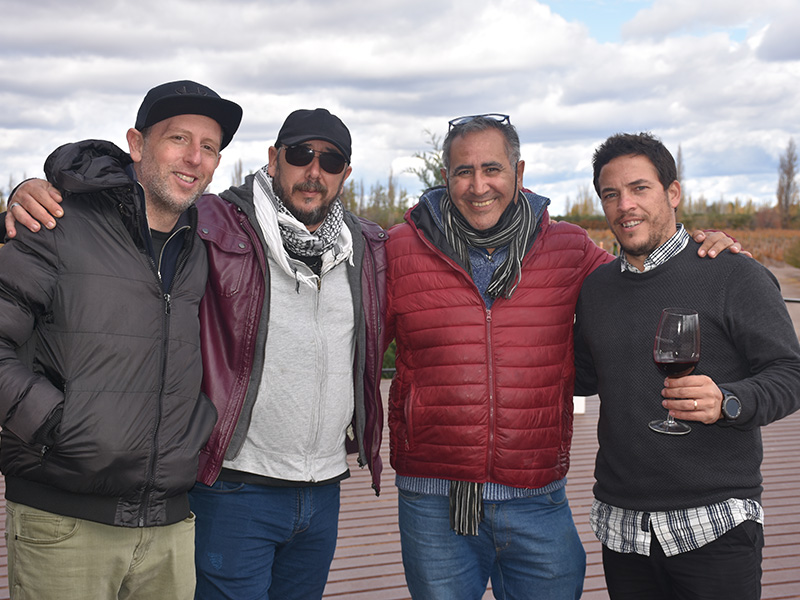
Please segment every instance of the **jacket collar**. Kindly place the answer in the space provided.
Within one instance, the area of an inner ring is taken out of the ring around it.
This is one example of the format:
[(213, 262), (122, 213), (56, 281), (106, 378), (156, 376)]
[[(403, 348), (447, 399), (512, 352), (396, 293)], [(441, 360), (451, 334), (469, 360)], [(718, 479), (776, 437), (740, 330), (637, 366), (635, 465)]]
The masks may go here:
[[(459, 261), (445, 236), (440, 204), (447, 189), (443, 186), (436, 186), (425, 191), (417, 204), (408, 210), (405, 216), (405, 220), (414, 226), (441, 251), (457, 262)], [(530, 202), (538, 230), (542, 227), (550, 201), (549, 199), (524, 189), (520, 193)]]

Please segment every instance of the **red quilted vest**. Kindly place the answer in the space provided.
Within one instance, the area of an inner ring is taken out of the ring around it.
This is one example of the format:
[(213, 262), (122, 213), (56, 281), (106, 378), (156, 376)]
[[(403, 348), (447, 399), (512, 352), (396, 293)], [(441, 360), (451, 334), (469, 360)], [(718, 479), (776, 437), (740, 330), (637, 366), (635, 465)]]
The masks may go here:
[(488, 311), (478, 290), (467, 273), (431, 243), (410, 217), (414, 210), (426, 210), (418, 205), (405, 216), (408, 222), (392, 228), (388, 244), (388, 339), (397, 338), (397, 374), (390, 393), (389, 416), (392, 467), (401, 475), (505, 484), (514, 487), (537, 488), (566, 476), (572, 431), (574, 364), (572, 330), (575, 305), (583, 280), (594, 268), (614, 258), (594, 244), (583, 229), (569, 223), (551, 223), (545, 211), (537, 240), (524, 258), (522, 280), (510, 299), (498, 298)]

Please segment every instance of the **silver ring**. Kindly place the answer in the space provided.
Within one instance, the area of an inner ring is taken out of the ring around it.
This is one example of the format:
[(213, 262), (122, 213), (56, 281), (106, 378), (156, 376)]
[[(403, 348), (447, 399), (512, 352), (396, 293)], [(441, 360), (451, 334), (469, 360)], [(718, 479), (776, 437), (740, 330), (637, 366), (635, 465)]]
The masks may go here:
[(7, 211), (9, 212), (16, 206), (20, 206), (22, 205), (18, 202), (13, 202), (8, 206)]
[(693, 400), (694, 404), (693, 410), (697, 410), (698, 404), (697, 405), (697, 400)]

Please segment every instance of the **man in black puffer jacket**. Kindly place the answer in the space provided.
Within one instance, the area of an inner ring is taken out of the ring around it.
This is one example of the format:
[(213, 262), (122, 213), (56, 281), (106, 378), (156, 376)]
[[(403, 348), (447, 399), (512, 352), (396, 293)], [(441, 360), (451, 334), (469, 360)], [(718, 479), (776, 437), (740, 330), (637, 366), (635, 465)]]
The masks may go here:
[(145, 96), (134, 127), (127, 132), (130, 155), (110, 143), (91, 140), (72, 145), (44, 165), (49, 180), (60, 190), (69, 209), (57, 228), (34, 234), (23, 230), (0, 249), (0, 467), (6, 479), (9, 580), (12, 598), (63, 599), (106, 598), (193, 598), (194, 589), (194, 525), (186, 494), (194, 484), (199, 454), (217, 418), (212, 403), (200, 395), (201, 367), (198, 308), (205, 289), (207, 266), (204, 246), (195, 235), (197, 216), (193, 203), (207, 186), (219, 162), (219, 151), (229, 143), (241, 120), (241, 108), (198, 83), (183, 81), (156, 86)]

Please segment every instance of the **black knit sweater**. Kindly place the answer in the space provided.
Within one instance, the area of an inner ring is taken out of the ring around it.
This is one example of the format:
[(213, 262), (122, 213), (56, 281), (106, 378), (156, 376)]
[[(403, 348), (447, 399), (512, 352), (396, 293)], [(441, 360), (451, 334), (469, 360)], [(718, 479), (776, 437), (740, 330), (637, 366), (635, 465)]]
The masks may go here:
[[(619, 260), (598, 268), (585, 280), (576, 311), (576, 394), (600, 393), (601, 405), (598, 428), (599, 450), (596, 463), (594, 492), (597, 499), (614, 506), (651, 512), (704, 506), (731, 498), (760, 498), (762, 449), (760, 427), (790, 414), (800, 407), (800, 346), (774, 276), (759, 263), (746, 257), (725, 253), (713, 260), (698, 258), (696, 242), (691, 241), (682, 252), (654, 270), (641, 274), (620, 271)], [(683, 436), (669, 436), (650, 431), (648, 421), (666, 417), (666, 410), (661, 406), (663, 377), (653, 363), (653, 342), (661, 311), (667, 307), (691, 308), (699, 312), (701, 339), (700, 361), (693, 375), (709, 375), (717, 385), (738, 395), (744, 408), (736, 424), (690, 422), (693, 431)]]

